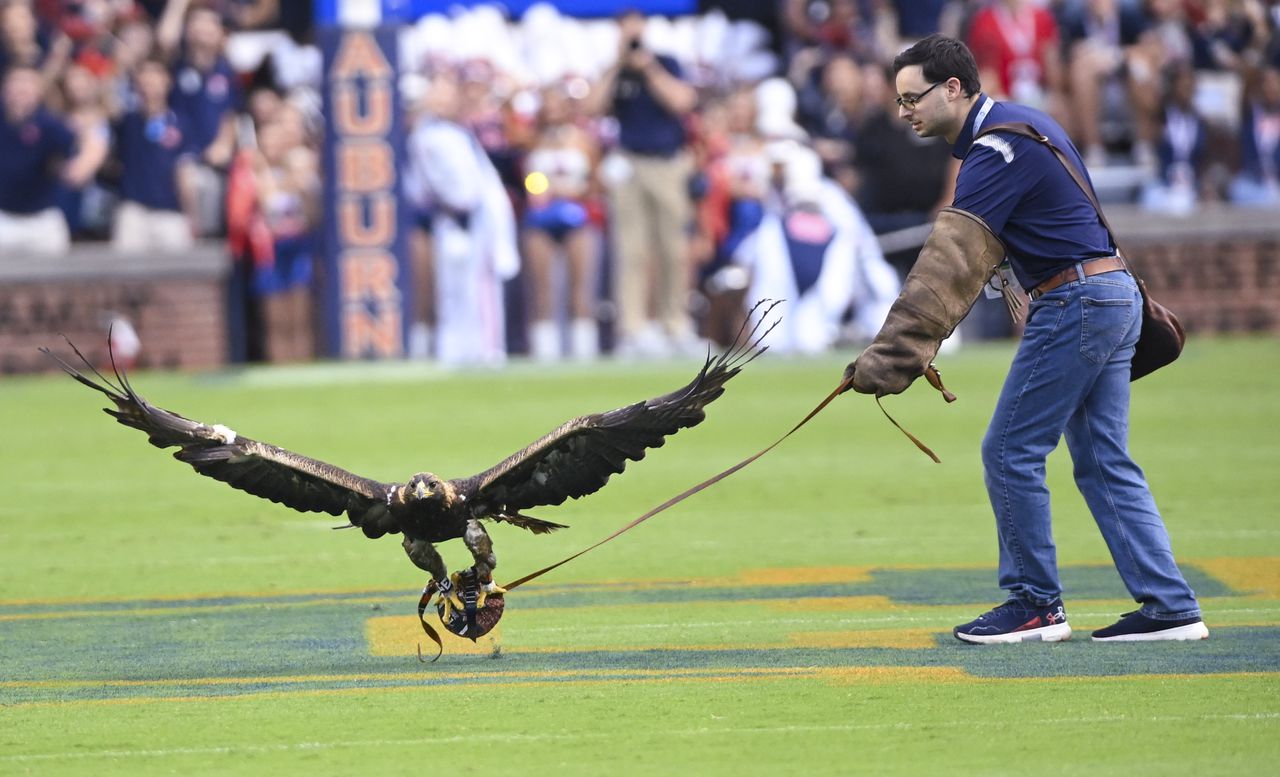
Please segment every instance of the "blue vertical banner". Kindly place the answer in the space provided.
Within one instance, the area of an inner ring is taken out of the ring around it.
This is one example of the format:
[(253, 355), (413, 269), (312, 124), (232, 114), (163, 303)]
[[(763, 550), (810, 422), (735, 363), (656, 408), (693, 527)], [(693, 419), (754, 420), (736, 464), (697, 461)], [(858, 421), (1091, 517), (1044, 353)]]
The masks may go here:
[(410, 314), (410, 270), (404, 236), (405, 211), (401, 194), (404, 147), (403, 119), (398, 95), (397, 26), (393, 23), (369, 27), (341, 27), (343, 19), (322, 18), (318, 35), (324, 59), (324, 115), (326, 120), (324, 150), (325, 273), (323, 291), (325, 350), (330, 357), (377, 359), (402, 357)]

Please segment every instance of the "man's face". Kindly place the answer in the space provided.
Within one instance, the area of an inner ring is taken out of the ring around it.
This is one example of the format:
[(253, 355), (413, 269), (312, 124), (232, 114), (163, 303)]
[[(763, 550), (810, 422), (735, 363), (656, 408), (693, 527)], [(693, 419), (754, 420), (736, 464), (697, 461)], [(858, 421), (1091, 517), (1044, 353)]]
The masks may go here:
[(9, 73), (4, 83), (3, 95), (5, 111), (11, 120), (22, 120), (34, 113), (40, 103), (41, 95), (41, 87), (40, 76), (36, 71), (25, 68), (16, 68)]
[(144, 100), (150, 104), (163, 105), (167, 99), (170, 86), (170, 76), (168, 70), (161, 64), (157, 62), (147, 62), (139, 67), (136, 77), (137, 88)]
[(925, 81), (920, 64), (903, 67), (896, 75), (895, 86), (900, 102), (898, 109), (898, 116), (909, 123), (919, 137), (947, 136), (953, 124), (952, 107), (947, 98), (948, 85), (944, 82), (936, 84)]
[(217, 53), (221, 51), (225, 36), (225, 31), (221, 19), (215, 11), (203, 8), (198, 8), (191, 11), (186, 24), (186, 41), (192, 48), (207, 52)]

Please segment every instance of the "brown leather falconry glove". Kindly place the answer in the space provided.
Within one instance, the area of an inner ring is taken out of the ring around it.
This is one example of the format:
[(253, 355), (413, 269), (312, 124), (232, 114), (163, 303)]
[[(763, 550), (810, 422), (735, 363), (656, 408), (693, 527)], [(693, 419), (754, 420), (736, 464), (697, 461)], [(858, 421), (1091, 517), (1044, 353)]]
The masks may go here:
[(1004, 250), (1002, 244), (979, 217), (955, 208), (944, 208), (938, 215), (932, 230), (876, 338), (846, 369), (844, 378), (853, 377), (851, 388), (861, 393), (880, 395), (901, 393), (929, 367), (942, 341), (947, 338), (972, 307), (987, 280), (1003, 260)]

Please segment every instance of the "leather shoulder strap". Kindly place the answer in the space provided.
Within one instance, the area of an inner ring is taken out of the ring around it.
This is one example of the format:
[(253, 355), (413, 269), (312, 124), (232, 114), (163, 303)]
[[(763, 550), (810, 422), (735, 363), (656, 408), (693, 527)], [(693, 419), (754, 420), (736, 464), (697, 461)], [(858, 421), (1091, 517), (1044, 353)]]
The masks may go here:
[(1092, 187), (1063, 151), (1046, 136), (1037, 131), (1031, 124), (1024, 122), (1005, 122), (984, 127), (975, 138), (994, 132), (1006, 132), (1027, 137), (1043, 144), (1050, 149), (1094, 207), (1100, 221), (1109, 234), (1118, 254), (1123, 259), (1124, 255), (1120, 248), (1117, 238), (1100, 204)]

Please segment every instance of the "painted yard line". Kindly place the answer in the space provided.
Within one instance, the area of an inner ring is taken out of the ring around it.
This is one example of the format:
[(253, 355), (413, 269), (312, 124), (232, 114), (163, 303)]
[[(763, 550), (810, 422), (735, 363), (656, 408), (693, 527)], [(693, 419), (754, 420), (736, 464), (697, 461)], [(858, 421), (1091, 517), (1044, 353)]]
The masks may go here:
[[(67, 688), (104, 686), (109, 687), (143, 687), (180, 685), (203, 686), (257, 684), (291, 684), (325, 682), (344, 682), (393, 680), (406, 678), (425, 679), (476, 679), (477, 672), (456, 672), (425, 674), (419, 671), (310, 675), (184, 678), (166, 679), (126, 680), (97, 679), (69, 680), (1, 681), (0, 687), (31, 688)], [(675, 668), (656, 670), (636, 669), (554, 670), (522, 671), (517, 670), (487, 672), (483, 675), (515, 679), (529, 677), (541, 679), (560, 676), (573, 677), (589, 673), (599, 675), (655, 676), (725, 674), (726, 667), (710, 668)], [(751, 675), (794, 674), (801, 671), (812, 671), (810, 667), (755, 667), (731, 670), (737, 673)]]
[[(850, 733), (862, 731), (911, 731), (944, 728), (995, 728), (1138, 723), (1143, 725), (1193, 722), (1215, 722), (1266, 723), (1280, 719), (1280, 711), (1266, 711), (1253, 713), (1208, 714), (1189, 716), (1146, 716), (1112, 715), (1088, 717), (1010, 720), (1007, 716), (979, 720), (969, 713), (965, 719), (922, 723), (897, 722), (808, 725), (685, 727), (654, 733), (661, 737), (675, 737), (691, 739), (722, 736)], [(387, 748), (458, 744), (563, 742), (613, 739), (617, 735), (611, 732), (583, 732), (579, 733), (499, 734), (476, 733), (463, 735), (389, 739), (342, 740), (208, 747), (193, 747), (2, 755), (0, 761), (17, 763), (93, 759), (127, 759), (198, 755), (231, 755), (282, 752), (308, 752), (352, 748)]]
[(173, 616), (229, 612), (244, 610), (281, 609), (352, 604), (385, 604), (388, 600), (381, 597), (351, 598), (311, 599), (289, 602), (247, 602), (231, 604), (203, 605), (179, 607), (96, 610), (77, 610), (31, 613), (7, 614), (0, 615), (0, 622), (9, 621), (51, 620), (82, 618)]
[[(520, 634), (571, 632), (582, 636), (596, 632), (632, 631), (638, 629), (667, 630), (675, 628), (695, 629), (717, 627), (731, 624), (741, 626), (783, 626), (804, 625), (847, 626), (874, 623), (916, 623), (935, 624), (949, 631), (953, 625), (944, 612), (925, 617), (914, 615), (894, 615), (871, 617), (811, 618), (781, 618), (762, 620), (680, 621), (616, 624), (582, 624), (574, 626), (550, 626), (522, 625), (519, 629)], [(1279, 606), (1266, 608), (1213, 608), (1208, 611), (1210, 628), (1213, 628), (1212, 615), (1219, 614), (1270, 615), (1280, 613)], [(1116, 619), (1119, 613), (1115, 610), (1079, 613), (1073, 610), (1069, 620), (1074, 624), (1083, 619), (1099, 619), (1099, 627), (1108, 625)], [(920, 610), (935, 609), (939, 610), (972, 609), (953, 605), (919, 605), (912, 608)], [(1274, 620), (1241, 624), (1233, 623), (1229, 627), (1267, 626), (1277, 625)]]
[[(547, 596), (569, 593), (590, 593), (610, 591), (646, 591), (670, 588), (761, 587), (830, 584), (855, 584), (869, 582), (877, 572), (891, 573), (898, 571), (995, 571), (989, 564), (898, 564), (892, 565), (828, 567), (769, 567), (745, 570), (734, 575), (699, 578), (658, 578), (646, 580), (613, 580), (552, 584), (537, 583), (527, 589), (528, 593)], [(354, 588), (281, 591), (216, 592), (194, 595), (168, 595), (125, 597), (64, 597), (0, 600), (0, 608), (39, 606), (119, 604), (135, 601), (168, 602), (191, 602), (194, 607), (205, 601), (219, 599), (285, 599), (311, 596), (334, 597), (361, 595), (395, 598), (417, 594), (417, 589), (397, 588)], [(1182, 565), (1199, 568), (1230, 586), (1233, 572), (1244, 571), (1254, 577), (1269, 574), (1268, 582), (1276, 577), (1275, 569), (1280, 568), (1280, 557), (1240, 557), (1229, 558), (1188, 559)], [(1069, 564), (1063, 569), (1109, 567), (1107, 562)], [(272, 557), (281, 560), (293, 557)]]
[(309, 597), (380, 596), (387, 598), (416, 594), (414, 590), (406, 588), (336, 588), (332, 589), (307, 589), (284, 591), (256, 591), (216, 592), (197, 594), (180, 594), (109, 597), (67, 597), (0, 600), (0, 608), (31, 606), (61, 606), (126, 605), (132, 602), (180, 603), (189, 602), (193, 606), (200, 606), (204, 603), (219, 600), (233, 600), (237, 599), (262, 600), (270, 602)]
[[(941, 630), (884, 630), (880, 631), (843, 631), (790, 633), (777, 640), (769, 642), (713, 643), (688, 643), (659, 642), (618, 644), (614, 643), (532, 646), (528, 645), (512, 646), (503, 644), (502, 653), (509, 656), (534, 655), (560, 655), (566, 653), (633, 653), (667, 651), (681, 651), (715, 653), (731, 649), (735, 651), (774, 651), (801, 648), (828, 649), (873, 649), (930, 650), (936, 646), (934, 637), (948, 633)], [(378, 656), (415, 656), (414, 643), (420, 647), (421, 642), (407, 641), (398, 647), (385, 645), (372, 653)], [(486, 648), (469, 654), (482, 655), (491, 651)]]
[(521, 673), (499, 676), (499, 681), (489, 681), (486, 675), (467, 673), (460, 678), (471, 682), (422, 683), (423, 676), (396, 675), (392, 678), (412, 678), (415, 682), (367, 686), (348, 686), (260, 691), (247, 694), (237, 692), (200, 695), (122, 697), (107, 699), (49, 700), (8, 703), (4, 709), (88, 707), (175, 703), (233, 702), (238, 700), (287, 699), (413, 692), (445, 692), (456, 689), (495, 688), (559, 688), (567, 686), (614, 686), (621, 680), (642, 684), (759, 683), (798, 680), (811, 680), (845, 684), (891, 684), (918, 683), (1001, 684), (1090, 683), (1140, 681), (1259, 679), (1280, 677), (1278, 672), (1236, 672), (1152, 675), (1148, 674), (1051, 677), (975, 677), (959, 666), (916, 667), (856, 667), (838, 668), (805, 666), (777, 668), (686, 670), (569, 670)]
[[(713, 621), (659, 621), (639, 623), (609, 624), (596, 623), (569, 627), (555, 626), (521, 625), (518, 633), (532, 635), (571, 632), (581, 638), (641, 630), (665, 632), (675, 628), (692, 629), (732, 626), (773, 628), (798, 626), (825, 629), (881, 624), (921, 624), (926, 628), (950, 631), (957, 612), (968, 612), (971, 608), (961, 605), (911, 605), (897, 608), (909, 613), (858, 617), (821, 617), (821, 612), (806, 618), (739, 619), (730, 617)], [(139, 617), (158, 617), (256, 610), (266, 607), (293, 608), (356, 604), (380, 604), (382, 599), (339, 599), (296, 602), (288, 605), (242, 604), (203, 608), (169, 608), (133, 610), (79, 611), (0, 616), (0, 622), (134, 616)], [(1214, 615), (1238, 615), (1261, 616), (1257, 619), (1222, 625), (1229, 628), (1278, 625), (1280, 610), (1279, 606), (1259, 608), (1206, 608), (1211, 629)], [(1075, 624), (1091, 620), (1098, 629), (1114, 621), (1120, 610), (1132, 604), (1117, 602), (1117, 606), (1102, 612), (1071, 612), (1071, 622)], [(637, 604), (602, 606), (595, 605), (590, 609), (659, 607), (666, 610), (688, 605), (681, 603), (658, 604)], [(741, 600), (730, 603), (754, 609), (767, 606), (777, 600)], [(700, 601), (688, 604), (703, 606), (715, 603)], [(536, 617), (534, 610), (522, 617)]]
[[(620, 679), (651, 684), (682, 684), (764, 682), (777, 679), (823, 679), (822, 669), (813, 667), (799, 667), (792, 669), (777, 670), (777, 675), (745, 674), (733, 669), (729, 673), (692, 676), (677, 675), (664, 670), (651, 677), (608, 676), (604, 677), (568, 677), (548, 679), (544, 677), (512, 678), (504, 682), (441, 683), (425, 684), (419, 681), (409, 684), (300, 689), (255, 692), (250, 694), (233, 693), (192, 696), (144, 696), (108, 699), (62, 700), (7, 703), (4, 707), (7, 711), (28, 708), (120, 706), (162, 703), (193, 703), (226, 702), (248, 699), (285, 699), (334, 696), (348, 696), (369, 693), (441, 692), (453, 689), (498, 688), (561, 688), (567, 686), (615, 686)], [(853, 670), (841, 670), (841, 682), (852, 682), (855, 672), (865, 681), (882, 683), (903, 682), (937, 683), (942, 678), (961, 681), (966, 677), (961, 669), (954, 667), (933, 667), (911, 668), (910, 674), (903, 673), (901, 667), (870, 667)], [(468, 679), (475, 680), (484, 676), (469, 673)]]

